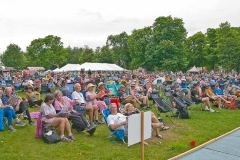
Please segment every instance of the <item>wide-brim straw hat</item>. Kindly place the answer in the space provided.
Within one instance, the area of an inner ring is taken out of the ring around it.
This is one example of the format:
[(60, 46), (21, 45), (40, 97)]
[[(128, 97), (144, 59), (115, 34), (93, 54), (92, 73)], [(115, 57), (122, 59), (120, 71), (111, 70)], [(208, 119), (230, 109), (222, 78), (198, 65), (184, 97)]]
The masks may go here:
[(94, 87), (96, 86), (91, 83), (89, 83), (86, 88), (87, 88), (87, 91), (90, 87)]

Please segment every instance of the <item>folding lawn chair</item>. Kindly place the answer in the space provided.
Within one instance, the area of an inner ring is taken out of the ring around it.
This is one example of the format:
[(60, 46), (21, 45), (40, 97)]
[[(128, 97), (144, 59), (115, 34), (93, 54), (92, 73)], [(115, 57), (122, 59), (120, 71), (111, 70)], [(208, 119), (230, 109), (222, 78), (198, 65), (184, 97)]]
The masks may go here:
[(106, 85), (105, 86), (105, 87), (109, 92), (112, 97), (117, 97), (117, 92), (115, 86), (112, 84), (108, 84)]
[[(171, 104), (170, 104), (164, 99), (160, 97), (159, 92), (158, 90), (154, 90), (156, 91), (152, 91), (152, 93), (150, 95), (157, 105), (158, 106), (159, 116), (162, 112), (163, 113), (171, 112), (173, 117), (174, 114), (173, 112), (174, 110), (174, 109)], [(174, 124), (170, 118), (170, 116), (166, 115), (166, 117), (168, 117), (173, 124)]]
[(68, 87), (70, 92), (73, 92), (74, 88), (74, 84), (72, 83), (68, 83), (67, 86)]
[[(124, 130), (112, 130), (112, 129), (108, 127), (109, 129), (111, 133), (110, 134), (107, 138), (112, 138), (114, 136), (120, 139), (125, 143), (126, 143), (124, 139), (124, 138), (128, 136), (124, 133)], [(104, 109), (102, 112), (102, 114), (104, 118), (106, 125), (108, 126), (107, 119), (107, 118), (110, 114), (110, 110), (108, 109)]]

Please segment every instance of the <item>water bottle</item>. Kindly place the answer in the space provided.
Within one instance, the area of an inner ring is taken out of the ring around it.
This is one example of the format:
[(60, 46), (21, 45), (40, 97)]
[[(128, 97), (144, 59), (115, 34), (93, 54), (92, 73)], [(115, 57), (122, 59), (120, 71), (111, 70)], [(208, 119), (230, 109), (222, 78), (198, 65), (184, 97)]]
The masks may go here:
[(173, 102), (172, 103), (173, 108), (176, 108), (176, 104), (177, 103)]

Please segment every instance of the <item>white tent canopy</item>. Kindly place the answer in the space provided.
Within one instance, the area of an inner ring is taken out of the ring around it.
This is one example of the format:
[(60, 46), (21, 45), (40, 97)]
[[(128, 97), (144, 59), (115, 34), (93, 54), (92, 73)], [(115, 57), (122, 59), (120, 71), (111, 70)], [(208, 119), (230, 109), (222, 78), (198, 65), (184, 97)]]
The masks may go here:
[(77, 71), (79, 66), (81, 65), (78, 64), (68, 64), (59, 69), (60, 70), (65, 72), (68, 71)]
[(86, 71), (90, 70), (93, 71), (124, 71), (125, 69), (115, 64), (103, 63), (89, 63), (87, 62), (80, 65), (78, 64), (68, 64), (58, 70), (65, 71), (81, 71), (81, 69), (84, 69)]
[(193, 67), (189, 70), (188, 71), (188, 72), (192, 72), (196, 73), (197, 72), (198, 74), (199, 71), (195, 66)]
[(63, 72), (61, 69), (57, 68), (54, 70), (53, 71), (53, 72), (58, 73), (59, 72)]

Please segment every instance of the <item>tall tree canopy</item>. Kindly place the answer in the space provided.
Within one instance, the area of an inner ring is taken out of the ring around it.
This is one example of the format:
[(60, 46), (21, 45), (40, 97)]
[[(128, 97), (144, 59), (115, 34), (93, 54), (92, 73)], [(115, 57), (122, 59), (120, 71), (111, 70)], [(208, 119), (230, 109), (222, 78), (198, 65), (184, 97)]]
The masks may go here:
[(27, 60), (24, 54), (21, 50), (21, 49), (18, 45), (14, 44), (10, 44), (7, 48), (5, 52), (3, 53), (2, 58), (2, 63), (6, 66), (13, 67), (19, 70), (19, 69), (23, 69), (27, 67)]
[(166, 70), (166, 69), (174, 71), (179, 70), (180, 63), (184, 63), (185, 64), (187, 62), (182, 62), (178, 60), (183, 56), (184, 52), (184, 43), (186, 39), (187, 32), (185, 28), (184, 27), (184, 23), (182, 19), (178, 18), (173, 18), (170, 16), (166, 17), (158, 17), (153, 24), (152, 29), (153, 27), (153, 34), (150, 42), (147, 47), (146, 56), (146, 64), (148, 69), (154, 69), (152, 68)]
[(108, 36), (107, 40), (106, 45), (113, 50), (113, 60), (117, 63), (123, 67), (128, 68), (130, 66), (131, 58), (129, 53), (127, 44), (128, 40), (128, 34), (125, 32), (123, 32), (117, 35), (112, 35)]
[(140, 66), (145, 67), (147, 67), (145, 60), (146, 59), (145, 54), (147, 50), (147, 46), (151, 40), (152, 36), (152, 28), (150, 27), (144, 27), (146, 28), (135, 30), (133, 30), (132, 34), (129, 36), (128, 41), (128, 48), (130, 55), (130, 56), (132, 60), (131, 65), (130, 63), (131, 68), (136, 68)]
[(65, 48), (63, 46), (63, 42), (61, 42), (61, 38), (56, 36), (50, 35), (43, 38), (41, 38), (33, 40), (29, 46), (27, 48), (27, 57), (30, 63), (29, 62), (29, 66), (43, 66), (47, 69), (53, 68), (53, 64), (57, 64), (61, 65), (67, 61), (67, 52)]

